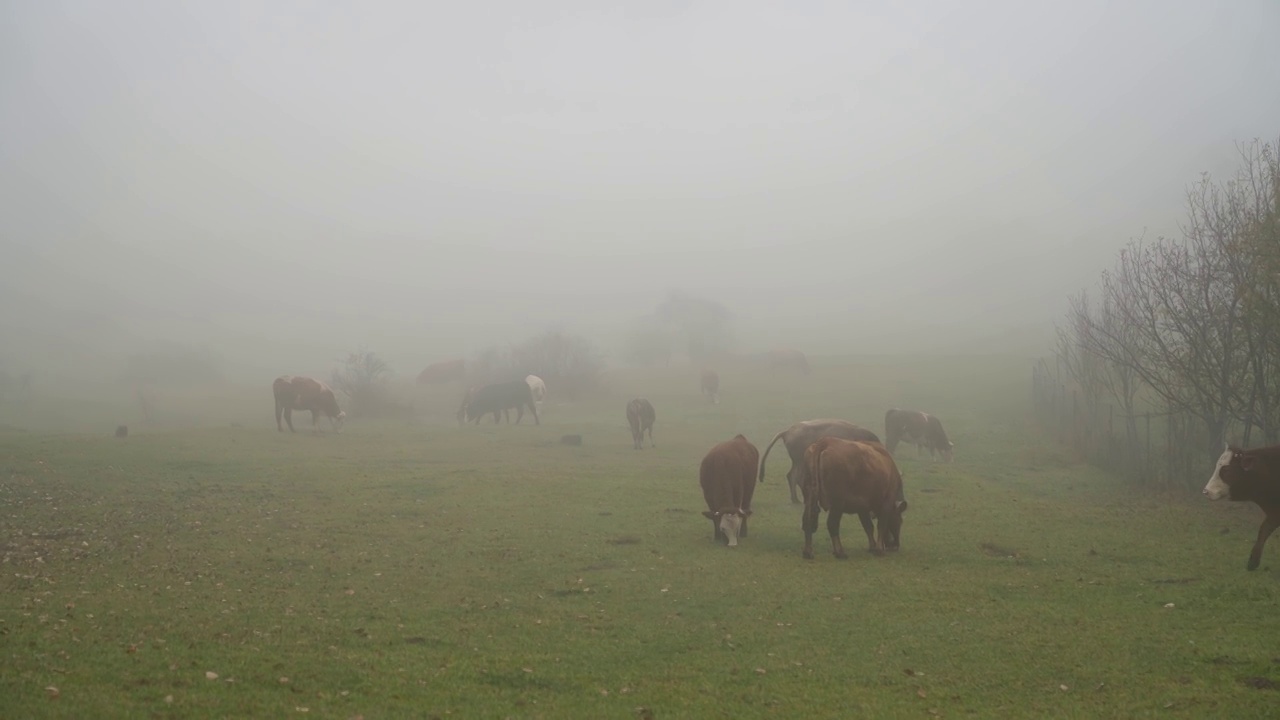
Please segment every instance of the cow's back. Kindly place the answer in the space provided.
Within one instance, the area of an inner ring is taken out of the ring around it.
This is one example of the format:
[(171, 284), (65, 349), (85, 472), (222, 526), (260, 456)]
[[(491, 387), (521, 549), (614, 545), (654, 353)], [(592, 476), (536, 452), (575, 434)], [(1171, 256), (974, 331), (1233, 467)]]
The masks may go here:
[(887, 449), (878, 442), (852, 441), (828, 436), (820, 439), (807, 449), (805, 459), (809, 472), (810, 482), (814, 483), (824, 506), (828, 506), (834, 502), (855, 503), (860, 499), (865, 499), (873, 509), (897, 500), (902, 483), (901, 476)]
[[(708, 508), (713, 512), (733, 512), (739, 509), (749, 509), (751, 496), (747, 494), (748, 486), (753, 493), (755, 481), (755, 470), (758, 453), (741, 435), (731, 440), (714, 445), (704, 457), (700, 466), (700, 482)], [(746, 484), (750, 475), (750, 486)]]

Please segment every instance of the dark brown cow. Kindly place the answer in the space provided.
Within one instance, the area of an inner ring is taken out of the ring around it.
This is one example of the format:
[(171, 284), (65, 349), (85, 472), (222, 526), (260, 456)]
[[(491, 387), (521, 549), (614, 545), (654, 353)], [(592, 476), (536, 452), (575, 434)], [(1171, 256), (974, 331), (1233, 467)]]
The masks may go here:
[(431, 364), (418, 374), (416, 381), (419, 384), (440, 384), (465, 380), (466, 374), (465, 359), (454, 359)]
[[(847, 556), (840, 540), (840, 524), (843, 513), (857, 513), (868, 539), (870, 552), (879, 555), (885, 550), (899, 550), (901, 541), (902, 514), (908, 508), (903, 496), (902, 477), (888, 450), (882, 444), (823, 437), (806, 449), (805, 462), (808, 469), (803, 489), (805, 502), (802, 524), (804, 539), (803, 558), (813, 559), (812, 537), (818, 527), (818, 516), (821, 510), (828, 511), (827, 528), (831, 539), (833, 556), (844, 560)], [(872, 515), (876, 517), (876, 525), (872, 524)]]
[(765, 475), (765, 463), (772, 447), (781, 438), (793, 463), (787, 474), (787, 478), (792, 503), (800, 504), (797, 488), (805, 476), (804, 454), (808, 447), (819, 438), (828, 436), (851, 440), (879, 442), (879, 437), (873, 432), (843, 420), (835, 419), (815, 419), (795, 423), (789, 428), (778, 433), (768, 445), (761, 460), (758, 479), (763, 483)]
[(1227, 445), (1217, 462), (1214, 472), (1202, 493), (1212, 500), (1218, 500), (1225, 497), (1232, 501), (1252, 501), (1262, 509), (1265, 515), (1247, 563), (1247, 570), (1252, 571), (1259, 567), (1264, 546), (1269, 537), (1280, 525), (1280, 445), (1244, 450)]
[(282, 416), (290, 431), (295, 432), (291, 418), (293, 410), (310, 411), (313, 419), (313, 430), (318, 430), (318, 419), (321, 413), (327, 416), (335, 432), (340, 432), (346, 415), (339, 407), (333, 390), (322, 382), (309, 377), (282, 376), (273, 381), (273, 392), (275, 400), (275, 414), (279, 431), (283, 432)]
[(652, 429), (657, 415), (652, 405), (647, 399), (637, 398), (630, 401), (626, 408), (626, 416), (632, 433), (634, 449), (642, 449), (644, 433), (647, 429), (652, 447), (656, 447), (653, 437)]
[(520, 423), (526, 406), (531, 412), (536, 424), (540, 423), (531, 387), (524, 379), (469, 388), (459, 410), (459, 423), (474, 419), (477, 426), (484, 415), (492, 413), (497, 424), (501, 413), (510, 422), (508, 410), (517, 409), (516, 425)]
[(788, 349), (771, 350), (768, 355), (768, 365), (771, 370), (784, 369), (796, 369), (806, 376), (810, 374), (810, 367), (804, 354), (800, 351)]
[(885, 444), (890, 453), (894, 452), (900, 440), (917, 445), (917, 454), (928, 448), (931, 459), (939, 453), (947, 463), (952, 462), (954, 445), (949, 439), (939, 419), (935, 416), (922, 412), (895, 408), (887, 411), (885, 417)]
[(702, 371), (701, 380), (701, 391), (711, 399), (714, 404), (719, 404), (719, 376), (714, 370), (706, 369)]
[(751, 514), (751, 503), (756, 483), (755, 470), (759, 456), (756, 448), (740, 433), (731, 440), (715, 445), (702, 460), (700, 468), (700, 483), (708, 510), (702, 513), (713, 522), (713, 540), (725, 539), (729, 547), (736, 547), (738, 539), (747, 537), (747, 519)]

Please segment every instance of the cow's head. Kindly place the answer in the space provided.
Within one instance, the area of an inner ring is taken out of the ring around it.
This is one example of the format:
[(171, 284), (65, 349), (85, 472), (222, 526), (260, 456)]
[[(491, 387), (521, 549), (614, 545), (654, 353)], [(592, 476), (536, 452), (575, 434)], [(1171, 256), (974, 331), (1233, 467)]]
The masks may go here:
[(737, 547), (739, 534), (744, 517), (749, 514), (749, 511), (740, 510), (725, 512), (719, 512), (703, 511), (704, 516), (715, 522), (717, 529), (726, 536), (728, 547)]
[(340, 433), (343, 427), (346, 415), (345, 411), (339, 410), (336, 415), (330, 416), (330, 420), (335, 433)]
[(1206, 496), (1211, 500), (1218, 500), (1231, 495), (1232, 486), (1246, 473), (1252, 470), (1256, 463), (1256, 458), (1242, 453), (1239, 449), (1233, 448), (1228, 444), (1224, 444), (1224, 451), (1217, 460), (1213, 473), (1202, 492)]
[(908, 509), (908, 503), (904, 500), (898, 500), (889, 504), (879, 513), (876, 527), (878, 544), (883, 550), (896, 551), (900, 549), (901, 543), (902, 514)]
[(954, 443), (949, 441), (948, 441), (942, 450), (941, 453), (945, 462), (948, 463), (952, 462), (954, 455)]

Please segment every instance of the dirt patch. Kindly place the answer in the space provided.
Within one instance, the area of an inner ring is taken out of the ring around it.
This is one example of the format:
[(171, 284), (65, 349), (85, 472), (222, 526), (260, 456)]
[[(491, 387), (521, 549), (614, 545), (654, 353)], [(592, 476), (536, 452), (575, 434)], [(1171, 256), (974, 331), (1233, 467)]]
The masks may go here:
[(606, 542), (612, 545), (631, 545), (638, 544), (642, 541), (637, 537), (627, 535), (629, 536), (620, 536), (608, 539)]
[(1242, 682), (1246, 686), (1261, 690), (1268, 689), (1275, 689), (1280, 688), (1280, 683), (1265, 677), (1256, 676), (1243, 679)]
[(985, 554), (992, 557), (1007, 557), (1014, 558), (1019, 557), (1019, 553), (1015, 550), (997, 545), (993, 543), (985, 542), (979, 545), (980, 550)]
[(1193, 583), (1199, 581), (1199, 578), (1168, 578), (1166, 579), (1157, 579), (1149, 581), (1155, 584), (1172, 584), (1183, 585)]

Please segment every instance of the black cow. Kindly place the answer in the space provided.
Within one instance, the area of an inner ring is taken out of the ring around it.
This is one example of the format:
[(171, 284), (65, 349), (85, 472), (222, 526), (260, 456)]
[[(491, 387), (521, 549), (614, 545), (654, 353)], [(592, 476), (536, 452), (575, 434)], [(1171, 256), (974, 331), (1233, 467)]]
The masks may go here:
[(469, 391), (464, 403), (464, 416), (466, 420), (472, 420), (478, 425), (481, 418), (491, 412), (497, 425), (501, 413), (513, 408), (517, 410), (517, 424), (521, 421), (526, 405), (532, 414), (536, 424), (540, 424), (531, 388), (524, 379), (488, 385)]

